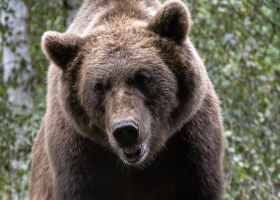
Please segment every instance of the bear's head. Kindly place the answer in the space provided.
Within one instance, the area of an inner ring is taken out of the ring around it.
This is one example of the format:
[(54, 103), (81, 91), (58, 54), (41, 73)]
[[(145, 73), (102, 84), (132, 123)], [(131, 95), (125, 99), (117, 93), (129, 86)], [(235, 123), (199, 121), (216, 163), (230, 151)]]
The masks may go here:
[(84, 37), (69, 33), (59, 33), (52, 31), (46, 32), (42, 39), (43, 50), (48, 59), (57, 67), (61, 69), (59, 74), (58, 89), (58, 97), (63, 113), (69, 124), (79, 133), (98, 144), (111, 149), (127, 164), (141, 166), (152, 160), (159, 151), (164, 147), (166, 142), (197, 110), (201, 104), (206, 86), (205, 69), (199, 57), (187, 37), (190, 27), (190, 17), (188, 9), (179, 1), (168, 1), (149, 22), (145, 22), (123, 16), (119, 16), (96, 27)]

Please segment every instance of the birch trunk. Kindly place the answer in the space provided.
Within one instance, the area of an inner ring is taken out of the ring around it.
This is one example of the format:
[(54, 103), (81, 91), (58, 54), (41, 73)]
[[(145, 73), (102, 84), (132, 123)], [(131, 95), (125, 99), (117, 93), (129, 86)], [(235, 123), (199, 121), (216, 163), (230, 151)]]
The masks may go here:
[[(23, 1), (19, 0), (3, 0), (7, 7), (8, 8), (1, 11), (1, 23), (6, 29), (3, 40), (3, 57), (2, 61), (3, 71), (3, 77), (4, 83), (10, 86), (7, 90), (7, 95), (8, 99), (5, 105), (14, 113), (20, 113), (25, 116), (30, 113), (33, 104), (29, 93), (27, 92), (26, 85), (30, 75), (31, 67), (31, 62), (29, 50), (29, 46), (27, 22), (27, 8)], [(14, 153), (10, 153), (10, 159), (9, 172), (14, 178), (12, 179), (12, 183), (8, 191), (12, 191), (11, 192), (6, 199), (23, 199), (27, 192), (23, 190), (24, 186), (28, 184), (28, 178), (26, 174), (18, 178), (17, 174), (18, 170), (24, 166), (26, 158), (19, 155), (19, 145), (21, 142), (27, 129), (26, 125), (20, 126), (19, 124), (15, 124), (14, 133), (14, 139), (10, 141), (10, 152), (16, 152)], [(15, 192), (17, 188), (23, 189), (19, 193)], [(15, 87), (11, 87), (15, 81), (18, 85)]]
[[(1, 11), (1, 22), (3, 26), (7, 28), (7, 30), (4, 36), (3, 57), (2, 63), (3, 69), (4, 82), (8, 83), (9, 80), (14, 78), (16, 74), (20, 75), (15, 79), (20, 85), (16, 88), (9, 88), (7, 92), (8, 94), (8, 103), (10, 107), (17, 108), (23, 106), (30, 108), (32, 104), (30, 98), (28, 94), (25, 90), (25, 85), (24, 84), (28, 78), (29, 72), (31, 70), (30, 61), (29, 46), (27, 24), (27, 9), (24, 3), (20, 0), (5, 0), (9, 8)], [(24, 73), (19, 73), (21, 71)]]

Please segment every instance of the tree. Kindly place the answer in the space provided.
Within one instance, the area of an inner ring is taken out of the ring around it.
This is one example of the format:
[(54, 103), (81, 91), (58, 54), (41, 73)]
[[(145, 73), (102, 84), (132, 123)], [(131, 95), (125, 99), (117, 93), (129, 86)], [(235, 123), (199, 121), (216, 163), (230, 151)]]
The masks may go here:
[(0, 33), (1, 37), (0, 44), (0, 59), (1, 63), (0, 70), (4, 73), (0, 73), (0, 148), (0, 199), (25, 199), (28, 186), (28, 173), (30, 169), (30, 163), (32, 158), (31, 149), (35, 136), (39, 128), (45, 109), (45, 77), (48, 64), (41, 52), (40, 45), (40, 40), (43, 32), (50, 29), (64, 31), (65, 29), (69, 9), (73, 14), (68, 16), (72, 19), (75, 11), (77, 11), (78, 2), (72, 3), (72, 1), (60, 1), (50, 2), (31, 0), (24, 1), (20, 0), (6, 0), (0, 3), (1, 14), (1, 20)]
[[(29, 47), (27, 19), (27, 6), (20, 0), (5, 0), (3, 4), (7, 7), (1, 11), (1, 23), (6, 31), (3, 38), (3, 56), (2, 60), (3, 78), (3, 82), (6, 86), (6, 104), (5, 102), (6, 109), (8, 109), (14, 113), (22, 113), (22, 115), (28, 115), (32, 106), (32, 99), (30, 98), (30, 94), (26, 89), (26, 84), (28, 83), (31, 67), (31, 60), (29, 51)], [(24, 132), (26, 132), (27, 128), (25, 124), (21, 125), (14, 121), (13, 122), (13, 129), (12, 133), (4, 132), (8, 139), (6, 142), (9, 151), (1, 161), (4, 162), (9, 159), (9, 163), (5, 163), (5, 172), (18, 172), (24, 164), (26, 159), (25, 155), (18, 156), (12, 153), (15, 152), (20, 152), (20, 146), (18, 145), (24, 136)], [(19, 184), (21, 188), (28, 184), (28, 178), (26, 174), (21, 176), (22, 182)], [(12, 190), (6, 195), (11, 196), (11, 192), (14, 200), (19, 198), (16, 192), (12, 192)], [(5, 186), (9, 186), (11, 189), (16, 187), (17, 183), (10, 182)], [(5, 179), (1, 181), (6, 181)]]

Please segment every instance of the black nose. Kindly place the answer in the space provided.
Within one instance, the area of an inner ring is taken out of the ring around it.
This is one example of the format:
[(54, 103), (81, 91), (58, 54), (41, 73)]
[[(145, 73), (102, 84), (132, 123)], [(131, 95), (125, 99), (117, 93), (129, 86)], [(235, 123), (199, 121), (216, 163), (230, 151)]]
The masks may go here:
[(129, 147), (135, 145), (139, 134), (139, 129), (137, 125), (134, 122), (130, 121), (126, 121), (128, 122), (123, 122), (115, 125), (113, 128), (113, 135), (119, 144), (123, 147)]

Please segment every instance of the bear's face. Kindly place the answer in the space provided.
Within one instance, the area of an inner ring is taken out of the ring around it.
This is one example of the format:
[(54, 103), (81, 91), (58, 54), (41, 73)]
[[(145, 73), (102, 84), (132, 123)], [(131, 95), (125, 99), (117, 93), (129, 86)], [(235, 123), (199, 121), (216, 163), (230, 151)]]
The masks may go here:
[[(148, 38), (146, 32), (139, 30), (142, 28), (130, 25), (125, 28), (116, 27), (109, 35), (104, 32), (93, 33), (93, 38), (84, 48), (88, 51), (82, 53), (84, 58), (79, 70), (78, 87), (78, 100), (80, 104), (86, 112), (93, 124), (99, 127), (104, 133), (105, 138), (102, 140), (108, 140), (110, 146), (121, 158), (127, 162), (134, 163), (140, 162), (145, 159), (149, 152), (157, 152), (162, 147), (169, 136), (169, 120), (171, 113), (178, 105), (178, 101), (176, 96), (177, 90), (177, 82), (174, 75), (159, 56), (156, 49), (153, 45), (153, 38)], [(89, 132), (87, 136), (94, 138), (94, 133)], [(130, 33), (133, 28), (135, 30), (133, 34)], [(103, 30), (108, 29), (105, 26)]]
[[(153, 19), (148, 23), (142, 22), (122, 16), (109, 23), (94, 28), (85, 38), (69, 33), (46, 32), (43, 38), (43, 49), (48, 58), (58, 67), (62, 69), (59, 85), (59, 101), (66, 118), (76, 131), (95, 142), (113, 150), (125, 163), (138, 166), (152, 160), (164, 145), (168, 138), (174, 134), (182, 125), (193, 110), (188, 108), (195, 98), (199, 98), (197, 94), (188, 91), (187, 87), (194, 87), (192, 71), (185, 63), (180, 51), (180, 46), (188, 34), (190, 23), (187, 8), (181, 3), (177, 1), (166, 3)], [(186, 95), (182, 95), (179, 89), (186, 85), (185, 91)], [(189, 80), (181, 83), (184, 78)]]

